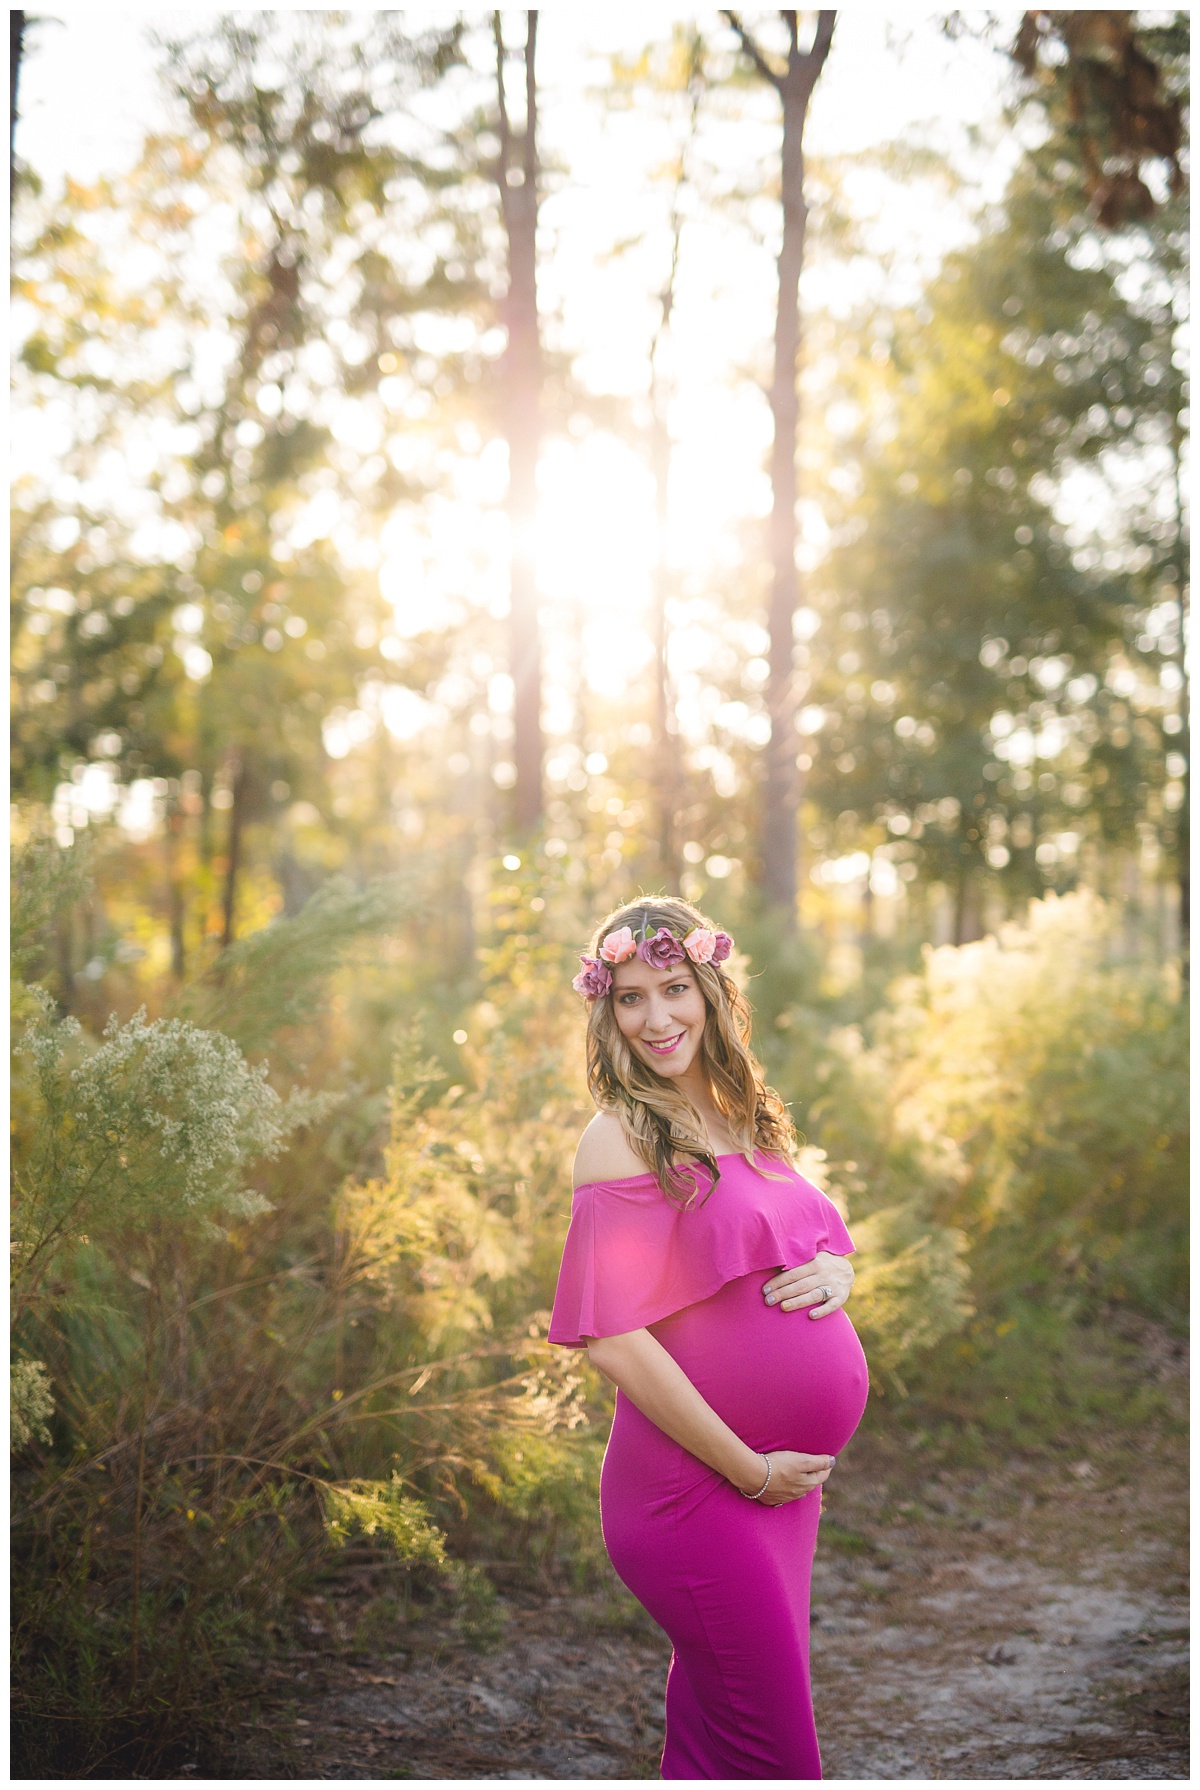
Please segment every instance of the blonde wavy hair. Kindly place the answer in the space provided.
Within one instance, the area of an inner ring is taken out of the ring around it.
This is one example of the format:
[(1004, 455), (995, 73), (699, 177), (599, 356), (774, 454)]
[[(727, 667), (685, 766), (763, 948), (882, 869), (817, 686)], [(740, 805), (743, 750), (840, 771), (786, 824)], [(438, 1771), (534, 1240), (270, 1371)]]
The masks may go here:
[[(611, 991), (589, 1002), (586, 1048), (588, 1086), (598, 1109), (617, 1115), (632, 1146), (673, 1202), (688, 1206), (698, 1193), (694, 1170), (703, 1163), (716, 1185), (720, 1168), (709, 1144), (702, 1119), (684, 1093), (636, 1057), (619, 1029)], [(753, 1168), (756, 1149), (790, 1162), (798, 1142), (791, 1118), (779, 1095), (765, 1083), (762, 1069), (750, 1050), (751, 1014), (748, 1002), (721, 965), (688, 963), (707, 1006), (700, 1060), (714, 1101), (738, 1151)], [(597, 926), (588, 951), (594, 957), (604, 936), (627, 925), (638, 939), (665, 926), (681, 939), (695, 927), (718, 928), (681, 898), (643, 896), (614, 910)]]

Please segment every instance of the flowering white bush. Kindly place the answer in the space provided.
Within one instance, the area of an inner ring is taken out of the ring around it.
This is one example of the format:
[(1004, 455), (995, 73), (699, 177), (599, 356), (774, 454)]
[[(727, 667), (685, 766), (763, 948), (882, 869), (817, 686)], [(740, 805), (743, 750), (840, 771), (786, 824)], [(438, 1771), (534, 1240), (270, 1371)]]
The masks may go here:
[(91, 1049), (75, 1020), (56, 1020), (48, 997), (38, 994), (36, 1017), (17, 1048), (31, 1059), (34, 1071), (33, 1122), (14, 1167), (13, 1247), (17, 1310), (34, 1295), (59, 1249), (78, 1235), (127, 1230), (155, 1219), (248, 1217), (267, 1209), (267, 1202), (242, 1182), (247, 1163), (278, 1155), (289, 1133), (327, 1109), (328, 1097), (295, 1091), (284, 1100), (268, 1083), (266, 1065), (250, 1066), (231, 1039), (178, 1019), (147, 1021), (143, 1009), (123, 1023), (112, 1017), (99, 1044)]
[(15, 1356), (10, 1367), (10, 1428), (12, 1453), (20, 1452), (33, 1438), (48, 1445), (51, 1439), (46, 1420), (53, 1414), (55, 1403), (48, 1374), (44, 1364), (22, 1356)]

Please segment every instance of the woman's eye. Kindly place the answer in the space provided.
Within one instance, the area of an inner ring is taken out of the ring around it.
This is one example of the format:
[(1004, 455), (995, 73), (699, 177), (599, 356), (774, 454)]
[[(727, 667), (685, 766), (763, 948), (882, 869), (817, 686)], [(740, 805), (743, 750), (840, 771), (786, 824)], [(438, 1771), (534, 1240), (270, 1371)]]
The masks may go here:
[(679, 982), (669, 986), (667, 990), (668, 994), (679, 994), (687, 992), (690, 985), (684, 982)]

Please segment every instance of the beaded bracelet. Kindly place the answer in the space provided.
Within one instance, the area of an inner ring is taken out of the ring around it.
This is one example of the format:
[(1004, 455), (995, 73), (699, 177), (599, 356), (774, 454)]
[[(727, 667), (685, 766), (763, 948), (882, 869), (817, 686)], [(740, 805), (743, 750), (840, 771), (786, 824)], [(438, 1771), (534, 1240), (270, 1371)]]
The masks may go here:
[(752, 1494), (744, 1492), (740, 1494), (754, 1502), (762, 1498), (769, 1486), (772, 1474), (772, 1463), (768, 1454), (760, 1456), (766, 1461), (767, 1469), (767, 1474), (763, 1485), (757, 1493)]

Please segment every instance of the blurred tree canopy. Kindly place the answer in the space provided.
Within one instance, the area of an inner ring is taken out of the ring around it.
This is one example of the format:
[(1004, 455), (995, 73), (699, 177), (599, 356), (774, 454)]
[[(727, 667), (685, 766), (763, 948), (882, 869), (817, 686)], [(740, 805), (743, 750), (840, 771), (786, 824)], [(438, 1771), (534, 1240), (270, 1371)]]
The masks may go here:
[[(1177, 798), (1162, 806), (1178, 724), (1177, 520), (1171, 509), (1133, 516), (1125, 563), (1085, 563), (1055, 515), (1053, 494), (1065, 473), (1100, 463), (1127, 442), (1136, 417), (1137, 439), (1170, 455), (1185, 400), (1171, 313), (1123, 292), (1119, 269), (1078, 253), (1089, 228), (1077, 215), (1065, 227), (1058, 183), (1041, 152), (1025, 159), (990, 227), (969, 251), (949, 256), (917, 308), (865, 318), (847, 342), (840, 389), (858, 422), (838, 440), (837, 540), (824, 569), (823, 603), (844, 650), (824, 664), (814, 793), (827, 813), (843, 804), (880, 823), (898, 840), (892, 855), (956, 889), (955, 940), (972, 936), (972, 885), (999, 868), (1008, 886), (1029, 891), (1078, 874), (1077, 856), (1089, 841), (1129, 846), (1151, 820), (1164, 855), (1177, 861)], [(1178, 238), (1180, 220), (1167, 212), (1154, 233)], [(848, 609), (846, 592), (865, 593)]]
[[(19, 797), (91, 813), (69, 790), (81, 781), (109, 815), (134, 784), (161, 819), (175, 979), (192, 953), (226, 946), (276, 900), (290, 913), (339, 864), (386, 869), (392, 820), (460, 837), (459, 867), (508, 831), (511, 651), (492, 614), (467, 607), (454, 625), (423, 629), (416, 569), (385, 558), (403, 516), (444, 512), (465, 454), (501, 436), (497, 309), (506, 289), (486, 90), (466, 81), (463, 27), (411, 37), (383, 16), (328, 27), (233, 21), (167, 49), (166, 74), (188, 128), (154, 141), (128, 180), (29, 206), (14, 266), (23, 327), (18, 399), (53, 407), (69, 435), (53, 490), (18, 480), (14, 524), (14, 782)], [(878, 891), (946, 890), (956, 939), (977, 932), (987, 903), (1072, 885), (1093, 844), (1181, 864), (1183, 518), (1178, 497), (1186, 395), (1177, 342), (1184, 239), (1179, 197), (1107, 235), (1090, 221), (1086, 168), (1069, 175), (1054, 132), (1026, 153), (972, 245), (947, 256), (918, 302), (820, 321), (800, 376), (812, 386), (804, 449), (832, 534), (795, 647), (804, 834), (815, 860), (866, 852)], [(552, 638), (546, 671), (576, 716), (562, 748), (549, 747), (544, 838), (594, 838), (604, 875), (662, 875), (660, 838), (672, 839), (671, 875), (697, 891), (711, 879), (693, 865), (760, 864), (767, 695), (750, 586), (735, 595), (717, 579), (704, 612), (713, 642), (735, 624), (704, 670), (703, 722), (653, 722), (655, 691), (629, 686), (630, 706), (598, 704)], [(1058, 494), (1083, 472), (1110, 479), (1140, 462), (1147, 477), (1103, 552), (1069, 536)], [(549, 353), (542, 401), (553, 429), (627, 426), (577, 391), (563, 357)], [(827, 262), (862, 253), (829, 179), (814, 250)], [(101, 473), (123, 457), (148, 473), (116, 504)], [(681, 739), (674, 771), (638, 755), (652, 737)], [(689, 603), (676, 597), (662, 639), (678, 660)], [(609, 828), (602, 758), (629, 791)], [(421, 109), (445, 91), (436, 129)], [(698, 184), (692, 208), (720, 204)]]

